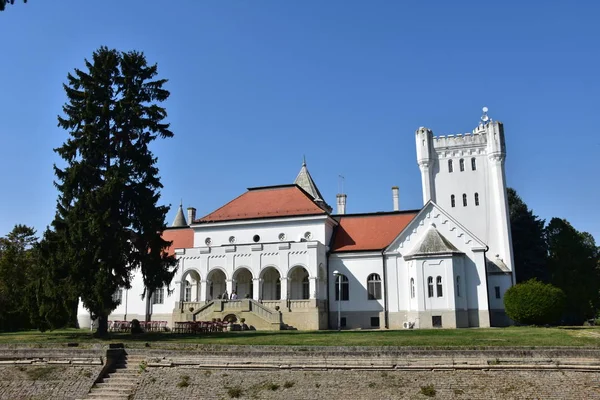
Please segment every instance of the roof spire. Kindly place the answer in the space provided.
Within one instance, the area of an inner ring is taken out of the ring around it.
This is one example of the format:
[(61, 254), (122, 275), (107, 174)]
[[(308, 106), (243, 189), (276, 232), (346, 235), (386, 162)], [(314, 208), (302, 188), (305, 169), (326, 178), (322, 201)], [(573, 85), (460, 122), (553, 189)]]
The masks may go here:
[(304, 154), (303, 157), (303, 162), (302, 166), (305, 167), (306, 167), (306, 158)]
[(174, 227), (183, 227), (188, 226), (183, 212), (182, 201), (181, 199), (181, 202), (178, 208), (177, 213), (173, 222), (171, 226)]

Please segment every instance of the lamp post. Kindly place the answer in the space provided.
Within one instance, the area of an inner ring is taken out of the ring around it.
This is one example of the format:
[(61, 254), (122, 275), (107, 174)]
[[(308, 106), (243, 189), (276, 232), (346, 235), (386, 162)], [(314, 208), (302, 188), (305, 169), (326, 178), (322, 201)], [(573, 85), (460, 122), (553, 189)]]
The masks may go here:
[(337, 330), (340, 331), (341, 329), (341, 295), (342, 297), (341, 291), (341, 287), (342, 281), (341, 277), (342, 275), (338, 270), (334, 270), (336, 271), (333, 271), (333, 275), (335, 276), (338, 281), (338, 294), (337, 321)]

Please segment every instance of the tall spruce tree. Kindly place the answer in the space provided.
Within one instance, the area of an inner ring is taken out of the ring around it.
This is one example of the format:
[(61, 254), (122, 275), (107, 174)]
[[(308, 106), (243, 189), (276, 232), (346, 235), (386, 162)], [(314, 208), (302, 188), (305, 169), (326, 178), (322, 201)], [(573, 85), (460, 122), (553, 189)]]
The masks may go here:
[(566, 309), (565, 322), (569, 324), (580, 324), (586, 319), (594, 317), (600, 306), (600, 277), (599, 262), (600, 252), (593, 238), (589, 233), (577, 231), (568, 221), (558, 218), (552, 218), (545, 231), (549, 254), (548, 261), (551, 283), (563, 290), (566, 295)]
[(34, 270), (37, 260), (37, 240), (34, 229), (24, 225), (16, 225), (12, 231), (5, 237), (0, 238), (0, 331), (26, 329), (31, 327), (28, 307), (31, 303), (32, 294), (29, 288), (34, 276)]
[(168, 99), (169, 92), (163, 88), (166, 79), (155, 80), (157, 66), (148, 64), (143, 54), (138, 52), (121, 52), (102, 47), (93, 53), (92, 61), (85, 60), (86, 71), (75, 69), (64, 86), (68, 101), (63, 108), (64, 116), (59, 116), (59, 126), (68, 131), (70, 138), (60, 147), (55, 150), (67, 164), (64, 168), (55, 167), (59, 197), (52, 231), (46, 235), (51, 243), (46, 247), (51, 252), (52, 270), (65, 279), (63, 284), (72, 286), (85, 305), (99, 321), (98, 334), (102, 335), (107, 332), (107, 317), (118, 304), (113, 295), (118, 288), (129, 288), (133, 271), (140, 268), (147, 291), (143, 294), (148, 299), (156, 288), (169, 285), (175, 272), (175, 259), (164, 251), (171, 244), (161, 238), (168, 207), (157, 205), (162, 187), (158, 175), (157, 160), (148, 146), (158, 138), (171, 138), (173, 134), (165, 121), (166, 110), (155, 103)]
[(514, 189), (507, 188), (510, 221), (511, 225), (511, 232), (515, 267), (517, 283), (526, 281), (535, 278), (543, 282), (549, 282), (549, 278), (547, 266), (547, 247), (544, 232), (544, 227), (545, 221), (538, 218), (527, 206)]
[[(15, 0), (0, 0), (0, 11), (4, 11), (7, 4), (11, 4), (10, 5), (14, 4)], [(27, 0), (23, 0), (23, 3), (27, 3)]]

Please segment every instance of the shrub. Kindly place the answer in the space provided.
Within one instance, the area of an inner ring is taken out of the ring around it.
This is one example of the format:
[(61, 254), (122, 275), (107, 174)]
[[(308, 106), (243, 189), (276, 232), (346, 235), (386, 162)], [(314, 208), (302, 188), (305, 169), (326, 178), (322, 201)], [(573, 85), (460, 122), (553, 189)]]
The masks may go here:
[(564, 310), (566, 298), (564, 292), (560, 289), (550, 284), (546, 284), (534, 279), (513, 286), (505, 292), (504, 303), (507, 316), (519, 323), (538, 325), (554, 324), (559, 321)]
[(240, 397), (242, 393), (242, 389), (239, 387), (232, 387), (234, 388), (229, 388), (227, 394), (232, 398), (238, 398)]
[(290, 388), (294, 386), (295, 384), (295, 382), (291, 381), (286, 381), (283, 386), (285, 387), (283, 388)]

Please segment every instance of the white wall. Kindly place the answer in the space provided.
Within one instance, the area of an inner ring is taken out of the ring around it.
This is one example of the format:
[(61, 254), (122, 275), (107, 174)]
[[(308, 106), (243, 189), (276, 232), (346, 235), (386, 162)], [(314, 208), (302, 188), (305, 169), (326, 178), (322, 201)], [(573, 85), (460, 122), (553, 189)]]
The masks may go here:
[[(337, 310), (337, 302), (335, 299), (335, 291), (336, 281), (333, 275), (333, 271), (337, 270), (348, 278), (349, 282), (349, 301), (341, 301), (342, 311), (382, 311), (384, 307), (385, 288), (383, 284), (383, 261), (381, 253), (337, 253), (330, 255), (329, 262), (329, 303), (330, 310)], [(382, 280), (382, 298), (379, 300), (368, 300), (367, 279), (371, 273), (379, 274)]]
[(206, 239), (210, 237), (212, 247), (231, 244), (229, 239), (233, 236), (236, 244), (250, 244), (255, 243), (253, 239), (255, 235), (260, 235), (260, 240), (256, 243), (273, 243), (280, 242), (279, 236), (282, 232), (285, 236), (284, 241), (297, 242), (303, 240), (306, 233), (310, 231), (312, 240), (328, 245), (332, 232), (331, 228), (332, 220), (327, 216), (314, 216), (310, 217), (282, 218), (276, 219), (221, 222), (194, 225), (194, 247), (206, 247)]

